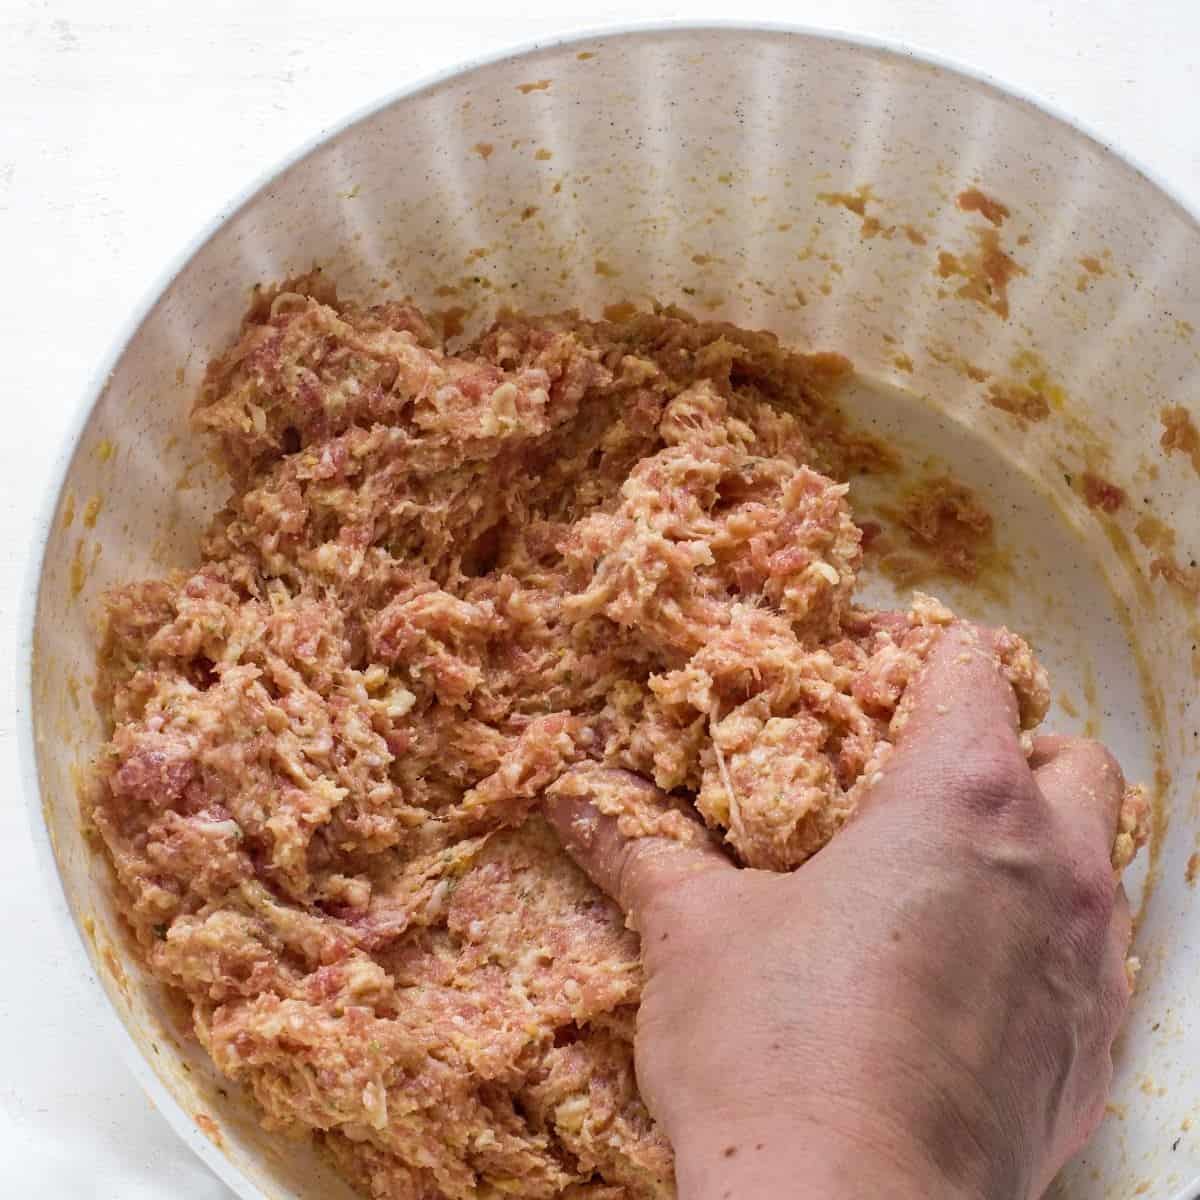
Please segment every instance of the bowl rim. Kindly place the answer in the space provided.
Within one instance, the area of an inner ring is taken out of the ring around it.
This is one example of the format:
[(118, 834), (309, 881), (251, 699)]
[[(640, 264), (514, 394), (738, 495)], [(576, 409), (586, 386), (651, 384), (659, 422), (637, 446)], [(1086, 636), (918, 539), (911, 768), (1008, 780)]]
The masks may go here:
[[(338, 136), (401, 102), (430, 91), (455, 78), (547, 50), (595, 41), (706, 33), (770, 35), (836, 44), (930, 67), (1015, 102), (1065, 126), (1156, 189), (1200, 233), (1200, 213), (1160, 173), (1048, 98), (948, 55), (888, 37), (808, 23), (685, 18), (614, 22), (606, 25), (574, 27), (476, 55), (414, 79), (357, 108), (301, 142), (238, 190), (167, 263), (144, 291), (77, 400), (63, 440), (55, 454), (34, 519), (18, 610), (16, 660), (16, 730), (21, 789), (45, 895), (63, 932), (73, 964), (89, 982), (91, 996), (100, 1002), (99, 1023), (141, 1088), (174, 1131), (241, 1200), (272, 1200), (202, 1130), (155, 1072), (119, 1016), (90, 961), (83, 932), (70, 907), (42, 806), (33, 718), (34, 656), (36, 621), (46, 550), (57, 510), (84, 431), (111, 378), (130, 345), (176, 279), (228, 222), (268, 189), (273, 182)], [(1173, 1200), (1192, 1200), (1200, 1194), (1199, 1175), (1173, 1196)]]

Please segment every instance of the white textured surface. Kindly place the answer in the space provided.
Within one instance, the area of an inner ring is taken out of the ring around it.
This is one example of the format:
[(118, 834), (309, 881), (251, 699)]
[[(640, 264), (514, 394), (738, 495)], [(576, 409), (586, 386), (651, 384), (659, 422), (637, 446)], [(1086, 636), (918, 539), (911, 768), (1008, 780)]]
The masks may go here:
[[(0, 390), (16, 430), (0, 444), (6, 493), (0, 506), (0, 619), (7, 627), (0, 654), (10, 657), (31, 512), (39, 501), (48, 463), (97, 361), (164, 265), (227, 199), (293, 147), (345, 114), (415, 77), (503, 44), (577, 26), (653, 16), (728, 16), (728, 6), (601, 5), (535, 18), (474, 16), (469, 5), (413, 24), (391, 0), (343, 0), (338, 4), (210, 1), (202, 6), (108, 0), (104, 3), (0, 0), (0, 258), (9, 276), (0, 301)], [(151, 1110), (95, 1029), (92, 994), (74, 974), (76, 958), (44, 911), (19, 797), (12, 795), (0, 811), (0, 834), (7, 853), (0, 881), (6, 933), (0, 941), (0, 960), (9, 966), (0, 1002), (0, 1162), (8, 1169), (3, 1192), (32, 1197), (89, 1197), (134, 1200), (170, 1193), (181, 1200), (228, 1196)], [(836, 9), (840, 27), (888, 36), (970, 63), (1058, 103), (1200, 203), (1200, 140), (1192, 120), (1193, 47), (1200, 33), (1200, 11), (1182, 0), (1151, 0), (1137, 14), (1118, 0), (1010, 1), (1002, 6), (922, 0), (846, 0)], [(737, 16), (822, 23), (833, 15), (825, 4), (739, 5)], [(0, 760), (16, 788), (11, 714), (0, 728)], [(72, 331), (70, 347), (46, 331), (64, 318)]]

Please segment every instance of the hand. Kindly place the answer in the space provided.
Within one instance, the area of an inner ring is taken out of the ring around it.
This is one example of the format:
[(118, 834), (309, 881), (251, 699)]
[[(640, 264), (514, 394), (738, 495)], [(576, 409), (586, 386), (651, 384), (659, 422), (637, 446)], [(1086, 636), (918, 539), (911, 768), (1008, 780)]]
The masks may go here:
[[(913, 708), (886, 769), (851, 823), (807, 864), (789, 876), (737, 868), (706, 838), (627, 837), (577, 789), (547, 802), (549, 814), (570, 852), (641, 933), (647, 978), (638, 1021), (636, 1063), (642, 1095), (675, 1146), (681, 1200), (774, 1197), (941, 1197), (1034, 1198), (1089, 1136), (1101, 1118), (1112, 1072), (1110, 1050), (1129, 1001), (1124, 965), (1130, 938), (1130, 908), (1109, 861), (1124, 785), (1117, 763), (1096, 742), (1043, 737), (1027, 760), (1018, 738), (1015, 700), (982, 632), (958, 625), (945, 631), (912, 693)], [(617, 784), (644, 791), (650, 784), (620, 772)]]

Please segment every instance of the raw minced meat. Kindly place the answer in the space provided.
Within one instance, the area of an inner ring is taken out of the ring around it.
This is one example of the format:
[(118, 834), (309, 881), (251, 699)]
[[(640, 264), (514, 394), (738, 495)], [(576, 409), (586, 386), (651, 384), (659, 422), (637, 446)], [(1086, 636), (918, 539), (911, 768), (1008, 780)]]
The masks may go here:
[[(673, 1196), (672, 1155), (637, 1094), (631, 1044), (641, 982), (637, 935), (565, 855), (537, 808), (547, 789), (587, 785), (630, 832), (689, 837), (697, 811), (744, 865), (793, 869), (838, 831), (891, 748), (907, 689), (949, 612), (923, 597), (905, 615), (864, 612), (852, 600), (862, 538), (847, 504), (847, 474), (888, 462), (888, 450), (848, 431), (828, 393), (849, 365), (837, 357), (786, 353), (773, 338), (663, 310), (618, 323), (505, 315), (477, 342), (450, 354), (422, 315), (406, 303), (353, 307), (313, 276), (261, 297), (235, 346), (211, 365), (194, 420), (215, 443), (233, 486), (195, 568), (117, 589), (108, 597), (98, 693), (114, 729), (97, 768), (92, 817), (115, 866), (124, 908), (155, 974), (189, 1000), (196, 1033), (223, 1074), (247, 1086), (273, 1129), (312, 1133), (363, 1194), (388, 1200), (489, 1197), (637, 1200)], [(1047, 682), (1023, 641), (1003, 633), (998, 648), (1030, 729), (1047, 707)], [(676, 807), (657, 809), (644, 785), (621, 789), (631, 772), (672, 794)], [(1144, 813), (1127, 809), (1122, 855), (1144, 837)]]

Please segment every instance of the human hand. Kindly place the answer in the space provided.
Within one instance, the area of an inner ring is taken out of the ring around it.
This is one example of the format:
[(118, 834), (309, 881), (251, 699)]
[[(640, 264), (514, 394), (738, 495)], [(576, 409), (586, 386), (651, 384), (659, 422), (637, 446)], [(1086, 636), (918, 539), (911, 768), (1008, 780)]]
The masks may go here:
[[(1043, 737), (1027, 760), (1019, 744), (1015, 697), (997, 667), (986, 633), (957, 625), (944, 632), (913, 692), (911, 713), (890, 759), (853, 820), (828, 846), (792, 875), (736, 868), (708, 838), (628, 837), (579, 790), (567, 788), (546, 806), (568, 850), (641, 932), (646, 981), (638, 1022), (635, 1060), (643, 1097), (675, 1147), (679, 1195), (685, 1200), (761, 1197), (1038, 1197), (1101, 1119), (1112, 1074), (1111, 1047), (1129, 1001), (1125, 964), (1130, 937), (1129, 904), (1109, 861), (1124, 788), (1120, 767), (1097, 742)], [(665, 808), (667, 799), (635, 776), (611, 771), (605, 785), (635, 789)]]

